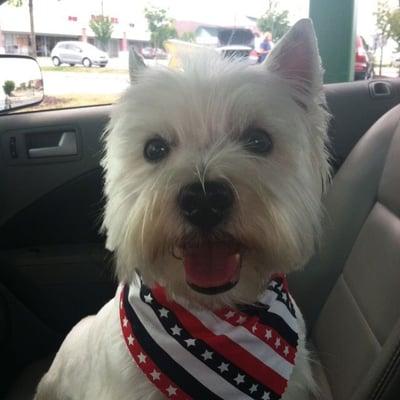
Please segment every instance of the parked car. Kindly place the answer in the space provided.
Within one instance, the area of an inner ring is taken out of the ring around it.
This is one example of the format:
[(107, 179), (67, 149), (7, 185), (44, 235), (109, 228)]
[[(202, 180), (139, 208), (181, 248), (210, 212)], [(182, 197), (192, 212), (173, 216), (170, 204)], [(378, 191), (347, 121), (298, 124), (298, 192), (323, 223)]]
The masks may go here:
[(359, 35), (356, 36), (355, 53), (355, 66), (354, 68), (355, 72), (354, 79), (357, 80), (371, 79), (374, 75), (373, 66), (373, 60), (372, 53), (369, 52), (369, 49), (363, 37)]
[(225, 57), (232, 57), (249, 58), (253, 49), (254, 36), (253, 32), (249, 29), (239, 28), (218, 28), (217, 33), (218, 39), (218, 43), (216, 49), (219, 52)]
[(74, 66), (76, 64), (81, 64), (86, 67), (91, 67), (93, 64), (104, 68), (107, 64), (109, 59), (107, 54), (105, 52), (90, 44), (85, 42), (75, 41), (61, 41), (63, 42), (58, 42), (51, 52), (51, 58), (54, 65), (59, 66), (64, 63)]

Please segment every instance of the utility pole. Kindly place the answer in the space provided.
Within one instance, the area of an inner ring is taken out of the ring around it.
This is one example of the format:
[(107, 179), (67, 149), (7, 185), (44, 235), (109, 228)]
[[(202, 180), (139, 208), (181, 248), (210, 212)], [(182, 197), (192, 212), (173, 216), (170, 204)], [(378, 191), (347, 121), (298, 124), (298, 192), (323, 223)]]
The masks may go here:
[(30, 33), (31, 51), (31, 55), (32, 57), (36, 57), (37, 56), (36, 41), (34, 26), (33, 6), (33, 0), (29, 0), (29, 4), (30, 24)]

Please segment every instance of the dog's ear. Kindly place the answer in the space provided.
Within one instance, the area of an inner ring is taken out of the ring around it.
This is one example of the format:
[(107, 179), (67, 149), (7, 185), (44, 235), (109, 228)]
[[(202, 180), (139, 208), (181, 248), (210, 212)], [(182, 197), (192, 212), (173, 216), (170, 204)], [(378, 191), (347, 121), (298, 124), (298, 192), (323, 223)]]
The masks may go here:
[(316, 37), (311, 19), (302, 19), (295, 24), (290, 30), (277, 44), (266, 59), (264, 65), (269, 70), (277, 73), (287, 80), (298, 89), (311, 93), (319, 92), (322, 88), (322, 79), (323, 75)]
[(129, 51), (129, 72), (130, 80), (131, 84), (135, 83), (141, 71), (146, 68), (143, 58), (132, 46)]

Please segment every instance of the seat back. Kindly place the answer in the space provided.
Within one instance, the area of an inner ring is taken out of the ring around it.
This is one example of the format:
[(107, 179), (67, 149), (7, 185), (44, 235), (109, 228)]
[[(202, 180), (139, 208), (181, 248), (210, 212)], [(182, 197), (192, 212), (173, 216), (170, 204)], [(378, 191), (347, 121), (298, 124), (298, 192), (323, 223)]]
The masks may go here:
[(328, 380), (334, 400), (400, 399), (400, 121), (400, 105), (386, 114), (367, 132), (354, 149), (336, 176), (326, 199), (326, 210), (325, 233), (320, 251), (304, 272), (291, 277), (311, 332), (312, 338)]

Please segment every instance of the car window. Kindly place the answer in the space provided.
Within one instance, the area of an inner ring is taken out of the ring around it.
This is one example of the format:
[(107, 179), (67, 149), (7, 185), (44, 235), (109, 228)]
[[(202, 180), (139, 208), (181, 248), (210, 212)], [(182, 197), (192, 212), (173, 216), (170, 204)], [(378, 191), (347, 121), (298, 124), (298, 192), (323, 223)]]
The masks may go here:
[[(88, 105), (113, 103), (129, 85), (128, 62), (128, 50), (133, 48), (142, 55), (147, 65), (152, 66), (159, 64), (175, 68), (179, 67), (178, 52), (179, 48), (197, 46), (214, 48), (224, 57), (242, 57), (252, 64), (262, 61), (268, 56), (269, 50), (263, 49), (262, 42), (267, 42), (265, 48), (270, 49), (297, 19), (309, 16), (309, 1), (267, 0), (232, 1), (228, 0), (197, 2), (193, 0), (140, 0), (133, 2), (126, 0), (78, 0), (34, 0), (32, 18), (35, 30), (34, 41), (31, 34), (29, 0), (9, 0), (0, 6), (0, 53), (35, 55), (42, 69), (45, 92), (44, 101), (31, 110), (74, 107)], [(393, 32), (384, 31), (383, 27), (388, 18), (387, 11), (395, 13), (398, 0), (364, 0), (358, 8), (357, 36), (354, 45), (354, 79), (369, 79), (373, 77), (393, 77), (398, 75), (399, 68), (397, 43)]]

